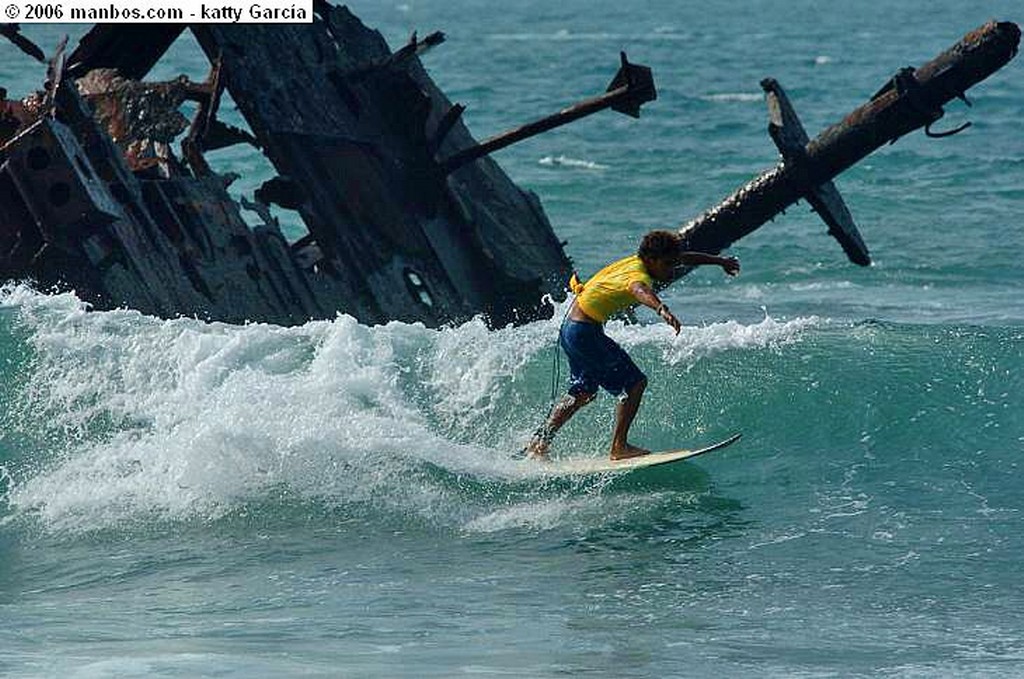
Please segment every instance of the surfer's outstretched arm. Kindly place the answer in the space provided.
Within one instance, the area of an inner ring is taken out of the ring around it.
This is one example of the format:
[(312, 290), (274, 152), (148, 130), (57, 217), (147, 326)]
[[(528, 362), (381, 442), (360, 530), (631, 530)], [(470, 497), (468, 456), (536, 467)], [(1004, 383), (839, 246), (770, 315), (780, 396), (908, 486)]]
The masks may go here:
[(679, 265), (684, 266), (716, 265), (721, 266), (724, 272), (730, 276), (734, 276), (738, 274), (740, 270), (740, 263), (737, 257), (723, 257), (706, 253), (693, 251), (685, 251), (679, 254)]

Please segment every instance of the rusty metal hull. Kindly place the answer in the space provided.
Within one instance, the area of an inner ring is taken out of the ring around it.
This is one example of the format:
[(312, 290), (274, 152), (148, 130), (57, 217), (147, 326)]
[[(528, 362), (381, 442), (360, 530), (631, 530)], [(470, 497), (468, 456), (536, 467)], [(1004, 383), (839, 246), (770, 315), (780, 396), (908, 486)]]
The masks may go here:
[[(156, 27), (144, 35), (101, 25), (88, 34), (70, 57), (52, 116), (8, 143), (0, 158), (0, 209), (6, 217), (0, 226), (0, 276), (70, 286), (99, 308), (125, 306), (164, 316), (186, 315), (231, 322), (260, 321), (289, 324), (346, 313), (369, 325), (398, 319), (436, 326), (481, 314), (498, 326), (548, 313), (541, 301), (545, 294), (559, 294), (570, 271), (569, 262), (536, 197), (516, 186), (494, 162), (486, 157), (446, 175), (435, 160), (477, 143), (459, 121), (436, 143), (437, 126), (451, 105), (411, 54), (392, 54), (384, 40), (345, 8), (321, 5), (322, 19), (308, 25), (204, 25), (191, 28), (217, 72), (206, 85), (187, 88), (199, 101), (204, 120), (194, 124), (181, 160), (148, 138), (142, 146), (163, 152), (136, 163), (94, 119), (72, 82), (100, 67), (141, 79), (183, 27)], [(265, 225), (251, 229), (225, 187), (229, 180), (213, 172), (202, 157), (221, 90), (229, 92), (248, 123), (254, 140), (279, 174), (249, 205), (264, 216)], [(296, 243), (288, 243), (261, 199), (295, 209), (310, 235)], [(75, 208), (59, 210), (44, 196), (56, 186), (73, 188)], [(45, 169), (33, 170), (27, 161), (45, 138), (55, 137)]]

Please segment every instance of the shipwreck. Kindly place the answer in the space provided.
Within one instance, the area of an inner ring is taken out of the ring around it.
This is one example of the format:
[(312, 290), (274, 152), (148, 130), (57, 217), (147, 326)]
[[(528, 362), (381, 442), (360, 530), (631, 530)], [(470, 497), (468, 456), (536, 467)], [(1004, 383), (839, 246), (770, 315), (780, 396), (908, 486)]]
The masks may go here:
[[(619, 68), (605, 92), (479, 143), (461, 121), (463, 107), (448, 100), (423, 69), (419, 56), (445, 38), (438, 32), (391, 51), (382, 37), (346, 9), (317, 0), (311, 25), (95, 25), (72, 51), (60, 44), (50, 60), (12, 25), (0, 26), (0, 33), (47, 67), (44, 89), (19, 101), (9, 101), (0, 87), (0, 279), (31, 279), (37, 286), (70, 288), (96, 308), (128, 307), (162, 317), (189, 316), (234, 323), (254, 321), (291, 325), (347, 313), (367, 325), (399, 320), (437, 326), (483, 314), (493, 326), (530, 320), (551, 311), (543, 296), (561, 297), (572, 267), (536, 196), (517, 186), (487, 154), (508, 145), (607, 108), (635, 117), (657, 95), (651, 70), (620, 55)], [(1017, 52), (1021, 30), (1013, 23), (989, 22), (922, 67), (900, 69), (869, 102), (811, 140), (778, 82), (763, 80), (769, 107), (769, 131), (780, 152), (779, 163), (680, 229), (692, 248), (716, 253), (769, 221), (791, 204), (804, 199), (820, 214), (853, 263), (870, 264), (869, 252), (831, 179), (876, 149), (922, 127), (934, 137), (952, 133), (932, 130), (947, 103), (1006, 64)], [(277, 174), (238, 202), (226, 190), (235, 178), (212, 170), (205, 153), (241, 143), (267, 159)], [(205, 81), (146, 82), (145, 77), (185, 29), (192, 32), (211, 65)], [(285, 237), (273, 210), (294, 210), (309, 234), (292, 242)], [(218, 108), (227, 91), (250, 129), (237, 129), (219, 121)], [(185, 100), (195, 104), (190, 120), (179, 111)], [(254, 227), (243, 216), (244, 210), (258, 217)]]

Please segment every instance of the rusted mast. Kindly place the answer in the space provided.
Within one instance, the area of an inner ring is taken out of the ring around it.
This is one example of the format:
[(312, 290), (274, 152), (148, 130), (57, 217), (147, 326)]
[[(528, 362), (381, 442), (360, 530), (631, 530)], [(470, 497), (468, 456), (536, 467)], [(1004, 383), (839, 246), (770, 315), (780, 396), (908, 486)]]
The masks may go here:
[[(476, 145), (459, 152), (441, 162), (442, 171), (447, 174), (483, 156), (513, 144), (608, 108), (637, 118), (642, 105), (657, 98), (651, 69), (641, 65), (629, 63), (625, 53), (620, 52), (621, 67), (604, 94), (581, 101), (554, 114), (492, 137)], [(454, 109), (456, 116), (461, 114), (461, 109)]]
[(769, 131), (782, 155), (782, 162), (743, 186), (719, 204), (683, 226), (680, 231), (692, 249), (717, 253), (751, 232), (800, 199), (804, 197), (829, 225), (829, 233), (839, 240), (851, 261), (863, 265), (871, 264), (868, 251), (831, 180), (875, 150), (922, 126), (931, 137), (946, 136), (964, 130), (965, 126), (943, 133), (932, 132), (930, 126), (943, 116), (943, 106), (955, 98), (966, 100), (965, 91), (991, 75), (1015, 57), (1022, 32), (1015, 23), (993, 21), (964, 36), (958, 43), (918, 69), (902, 68), (872, 99), (810, 142), (780, 85), (771, 78), (760, 83), (767, 94), (770, 112)]

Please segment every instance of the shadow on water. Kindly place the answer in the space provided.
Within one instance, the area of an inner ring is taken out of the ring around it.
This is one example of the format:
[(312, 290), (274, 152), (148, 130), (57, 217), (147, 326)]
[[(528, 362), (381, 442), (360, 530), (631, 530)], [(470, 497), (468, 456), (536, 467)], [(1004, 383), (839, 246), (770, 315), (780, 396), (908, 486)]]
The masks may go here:
[(717, 494), (711, 475), (698, 465), (686, 462), (654, 468), (602, 474), (554, 475), (535, 473), (526, 476), (490, 477), (457, 471), (428, 462), (420, 462), (416, 473), (420, 481), (442, 488), (451, 499), (466, 506), (489, 508), (536, 504), (552, 501), (589, 503), (592, 507), (564, 525), (575, 535), (568, 542), (579, 545), (597, 541), (611, 547), (649, 540), (699, 541), (738, 534), (751, 522), (743, 518), (745, 508), (740, 501)]
[(711, 485), (711, 476), (699, 466), (686, 462), (679, 463), (638, 469), (625, 473), (618, 473), (610, 478), (609, 486), (611, 490), (622, 492), (631, 492), (677, 490), (698, 493), (710, 492)]
[(740, 501), (717, 493), (710, 474), (694, 465), (684, 463), (665, 469), (648, 469), (621, 475), (604, 488), (611, 498), (617, 499), (621, 510), (617, 516), (588, 530), (582, 545), (600, 543), (607, 549), (630, 549), (638, 543), (670, 543), (682, 545), (692, 545), (742, 534), (753, 522), (745, 516), (745, 507)]
[(673, 491), (690, 495), (706, 495), (712, 492), (711, 476), (701, 467), (686, 462), (652, 468), (645, 468), (622, 472), (579, 474), (546, 474), (541, 466), (530, 470), (527, 465), (532, 464), (524, 461), (521, 473), (487, 476), (471, 472), (457, 471), (429, 461), (419, 461), (415, 474), (422, 481), (441, 486), (467, 499), (486, 500), (506, 498), (510, 495), (543, 493), (560, 494), (567, 492), (618, 494), (637, 494)]

